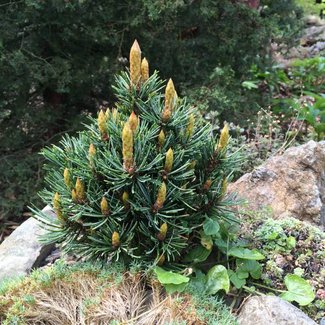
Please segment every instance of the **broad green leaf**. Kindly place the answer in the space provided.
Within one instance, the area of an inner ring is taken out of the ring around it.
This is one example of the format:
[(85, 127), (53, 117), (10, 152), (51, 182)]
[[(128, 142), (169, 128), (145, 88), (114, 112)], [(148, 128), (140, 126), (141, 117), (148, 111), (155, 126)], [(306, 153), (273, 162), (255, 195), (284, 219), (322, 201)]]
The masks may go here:
[(188, 262), (198, 263), (202, 262), (206, 260), (210, 254), (212, 250), (208, 250), (204, 247), (202, 245), (198, 245), (187, 254), (186, 255), (183, 260), (183, 262), (189, 263)]
[(185, 289), (188, 283), (183, 283), (179, 284), (165, 284), (164, 287), (165, 288), (167, 293), (170, 294), (177, 292), (183, 292)]
[(180, 274), (169, 271), (167, 271), (160, 267), (156, 266), (154, 269), (155, 274), (156, 273), (158, 280), (161, 284), (173, 284), (178, 285), (183, 283), (187, 283), (189, 280), (189, 278)]
[(235, 248), (231, 248), (228, 252), (228, 255), (231, 256), (237, 257), (242, 259), (253, 260), (261, 260), (265, 258), (261, 253), (256, 250), (251, 250), (246, 248), (240, 247), (233, 247)]
[(203, 233), (205, 232), (201, 232), (201, 245), (207, 249), (207, 250), (211, 250), (213, 246), (213, 242), (211, 236), (208, 236)]
[(240, 269), (236, 271), (237, 277), (240, 279), (247, 279), (249, 276), (249, 272), (248, 272)]
[(209, 294), (214, 294), (221, 290), (223, 290), (227, 293), (229, 292), (230, 284), (229, 277), (227, 271), (227, 269), (222, 265), (216, 265), (209, 270), (206, 276), (206, 293)]
[(220, 229), (219, 223), (217, 221), (207, 217), (204, 223), (203, 224), (203, 229), (205, 234), (209, 236), (217, 235)]
[(253, 89), (257, 89), (258, 87), (254, 82), (250, 81), (246, 81), (242, 82), (242, 87), (246, 88), (250, 90)]
[(261, 277), (262, 273), (262, 266), (257, 261), (253, 260), (236, 259), (237, 270), (236, 273), (238, 273), (238, 277), (241, 278), (248, 278), (242, 275), (246, 272), (250, 274), (252, 278), (257, 279), (258, 279)]
[(226, 254), (228, 249), (229, 245), (227, 242), (222, 239), (215, 239), (214, 242), (216, 246), (217, 246), (219, 250), (225, 254)]
[(285, 278), (284, 280), (287, 287), (288, 291), (281, 294), (281, 298), (288, 301), (296, 301), (299, 305), (304, 306), (308, 305), (309, 304), (314, 300), (315, 296), (315, 294), (312, 287), (307, 281), (303, 279), (299, 276), (294, 274), (288, 274)]
[(191, 278), (191, 287), (193, 287), (196, 292), (200, 293), (204, 293), (205, 291), (206, 279), (206, 275), (200, 270), (195, 270), (194, 272), (195, 274), (196, 275)]
[(231, 270), (228, 270), (228, 272), (229, 278), (233, 285), (238, 289), (239, 289), (246, 284), (246, 280), (244, 279), (239, 278), (235, 272)]
[(260, 279), (262, 275), (262, 267), (260, 264), (260, 268), (256, 270), (254, 270), (250, 272), (249, 272), (252, 278), (255, 279)]

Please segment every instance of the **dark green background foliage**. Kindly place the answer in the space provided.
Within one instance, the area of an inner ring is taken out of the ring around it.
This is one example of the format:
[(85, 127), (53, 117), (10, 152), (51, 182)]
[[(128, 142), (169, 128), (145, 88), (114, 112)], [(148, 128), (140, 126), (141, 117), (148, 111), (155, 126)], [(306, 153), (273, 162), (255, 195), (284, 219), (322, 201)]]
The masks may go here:
[(39, 174), (40, 162), (37, 153), (43, 145), (56, 140), (56, 133), (75, 130), (79, 123), (78, 113), (83, 112), (95, 112), (103, 101), (114, 102), (110, 88), (114, 74), (126, 66), (129, 46), (136, 37), (145, 50), (143, 54), (150, 59), (151, 69), (159, 69), (163, 77), (173, 77), (182, 92), (188, 92), (204, 111), (208, 107), (221, 113), (223, 119), (240, 119), (244, 113), (254, 108), (255, 99), (247, 100), (240, 85), (252, 63), (265, 65), (268, 58), (268, 45), (272, 37), (289, 35), (296, 30), (296, 9), (291, 1), (279, 0), (263, 2), (269, 6), (259, 12), (232, 1), (225, 0), (215, 1), (150, 1), (76, 0), (72, 1), (54, 0), (44, 1), (26, 0), (7, 2), (0, 5), (0, 94), (0, 150), (1, 154), (0, 197), (0, 220), (6, 220), (9, 214), (17, 216), (27, 202), (32, 200), (42, 178)]

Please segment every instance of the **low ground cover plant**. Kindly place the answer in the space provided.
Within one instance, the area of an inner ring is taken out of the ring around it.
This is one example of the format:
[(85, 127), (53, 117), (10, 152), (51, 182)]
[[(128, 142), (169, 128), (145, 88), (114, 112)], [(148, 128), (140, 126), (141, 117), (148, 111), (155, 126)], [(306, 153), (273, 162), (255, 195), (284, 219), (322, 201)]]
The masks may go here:
[[(258, 249), (266, 258), (261, 261), (260, 268), (261, 275), (260, 282), (253, 284), (255, 289), (282, 295), (289, 300), (300, 304), (300, 308), (304, 311), (312, 318), (318, 321), (325, 316), (324, 312), (325, 306), (325, 234), (319, 229), (311, 225), (308, 225), (294, 218), (288, 218), (281, 220), (276, 220), (266, 217), (270, 212), (264, 211), (259, 214), (254, 213), (247, 214), (243, 223), (239, 238), (248, 244), (250, 248)], [(291, 281), (291, 287), (296, 294), (289, 296), (281, 291), (288, 289), (286, 286)], [(305, 304), (299, 300), (299, 295), (303, 300), (306, 299), (310, 303)], [(300, 281), (303, 277), (304, 281)], [(314, 290), (310, 290), (312, 286)]]
[[(264, 92), (267, 99), (265, 104), (270, 106), (270, 109), (274, 114), (279, 116), (283, 135), (289, 130), (292, 136), (295, 131), (295, 136), (303, 142), (304, 137), (310, 138), (311, 137), (318, 141), (323, 140), (325, 135), (325, 89), (324, 85), (325, 59), (322, 55), (312, 58), (295, 60), (287, 67), (275, 66), (271, 69), (263, 72), (256, 67), (252, 69), (253, 79), (243, 84), (246, 88), (249, 87), (252, 92)], [(295, 122), (294, 128), (288, 128)]]
[[(262, 95), (263, 101), (257, 104), (258, 109), (257, 114), (239, 123), (230, 122), (229, 127), (232, 138), (228, 146), (228, 152), (235, 152), (241, 149), (241, 154), (244, 158), (241, 164), (235, 167), (234, 179), (238, 178), (244, 174), (250, 172), (271, 157), (282, 153), (291, 146), (296, 146), (311, 140), (320, 141), (324, 140), (325, 133), (325, 116), (324, 57), (318, 57), (295, 60), (287, 67), (276, 65), (271, 69), (264, 71), (255, 66), (251, 68), (252, 79), (242, 83), (242, 87), (256, 96)], [(213, 123), (213, 130), (218, 133), (218, 114), (211, 112), (204, 117)]]
[(179, 324), (211, 324), (236, 325), (234, 317), (219, 299), (211, 297), (199, 297), (194, 294), (186, 294), (172, 297), (166, 294), (161, 285), (153, 278), (139, 270), (136, 265), (127, 271), (124, 265), (118, 264), (109, 267), (94, 263), (79, 263), (68, 266), (62, 261), (57, 261), (53, 266), (43, 269), (36, 270), (28, 277), (7, 282), (0, 284), (0, 320), (2, 325), (17, 324), (64, 324), (68, 325), (109, 324), (113, 325), (122, 324)]

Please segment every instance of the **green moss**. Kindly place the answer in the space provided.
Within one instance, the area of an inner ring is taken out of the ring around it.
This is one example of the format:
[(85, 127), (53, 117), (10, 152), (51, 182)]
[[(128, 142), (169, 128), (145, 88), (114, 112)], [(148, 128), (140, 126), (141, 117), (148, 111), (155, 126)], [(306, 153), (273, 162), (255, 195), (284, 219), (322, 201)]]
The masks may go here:
[(325, 234), (318, 228), (293, 218), (288, 218), (281, 220), (276, 220), (269, 218), (263, 218), (263, 214), (251, 214), (249, 220), (244, 223), (241, 238), (247, 241), (252, 248), (256, 248), (267, 258), (263, 263), (263, 273), (262, 278), (265, 285), (275, 289), (285, 289), (284, 282), (284, 277), (288, 274), (296, 274), (301, 276), (309, 282), (313, 286), (316, 293), (316, 299), (309, 305), (302, 308), (309, 316), (317, 321), (325, 316), (324, 310), (323, 306), (324, 302), (317, 292), (324, 289), (325, 277)]
[(223, 325), (236, 325), (237, 323), (236, 319), (234, 315), (230, 314), (229, 310), (221, 299), (217, 297), (199, 296), (198, 295), (195, 297), (195, 301), (197, 308), (197, 312), (201, 319), (205, 321), (207, 325), (214, 325), (218, 324)]

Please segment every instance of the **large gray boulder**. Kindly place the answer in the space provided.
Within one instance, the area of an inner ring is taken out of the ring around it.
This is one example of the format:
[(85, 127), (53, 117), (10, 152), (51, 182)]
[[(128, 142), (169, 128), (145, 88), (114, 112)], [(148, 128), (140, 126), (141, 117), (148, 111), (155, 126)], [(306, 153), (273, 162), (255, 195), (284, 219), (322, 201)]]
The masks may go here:
[(239, 197), (248, 201), (249, 209), (258, 210), (266, 206), (271, 207), (274, 219), (291, 216), (296, 218), (320, 226), (322, 229), (325, 225), (325, 141), (317, 142), (311, 141), (303, 145), (286, 150), (283, 155), (273, 157), (268, 160), (261, 166), (257, 168), (252, 172), (244, 175), (234, 183), (229, 186), (229, 191), (237, 193)]
[(238, 319), (238, 324), (241, 325), (316, 325), (318, 324), (311, 319), (299, 309), (294, 306), (288, 302), (281, 299), (281, 298), (274, 296), (252, 296), (245, 302), (239, 314)]
[[(23, 223), (8, 237), (4, 241), (0, 246), (0, 282), (6, 278), (24, 275), (30, 272), (32, 268), (36, 267), (40, 264), (53, 248), (53, 245), (44, 245), (39, 242), (39, 236), (45, 233), (45, 230), (40, 227), (40, 223), (34, 218), (30, 218)], [(50, 215), (55, 218), (54, 212), (47, 206), (42, 211)]]

